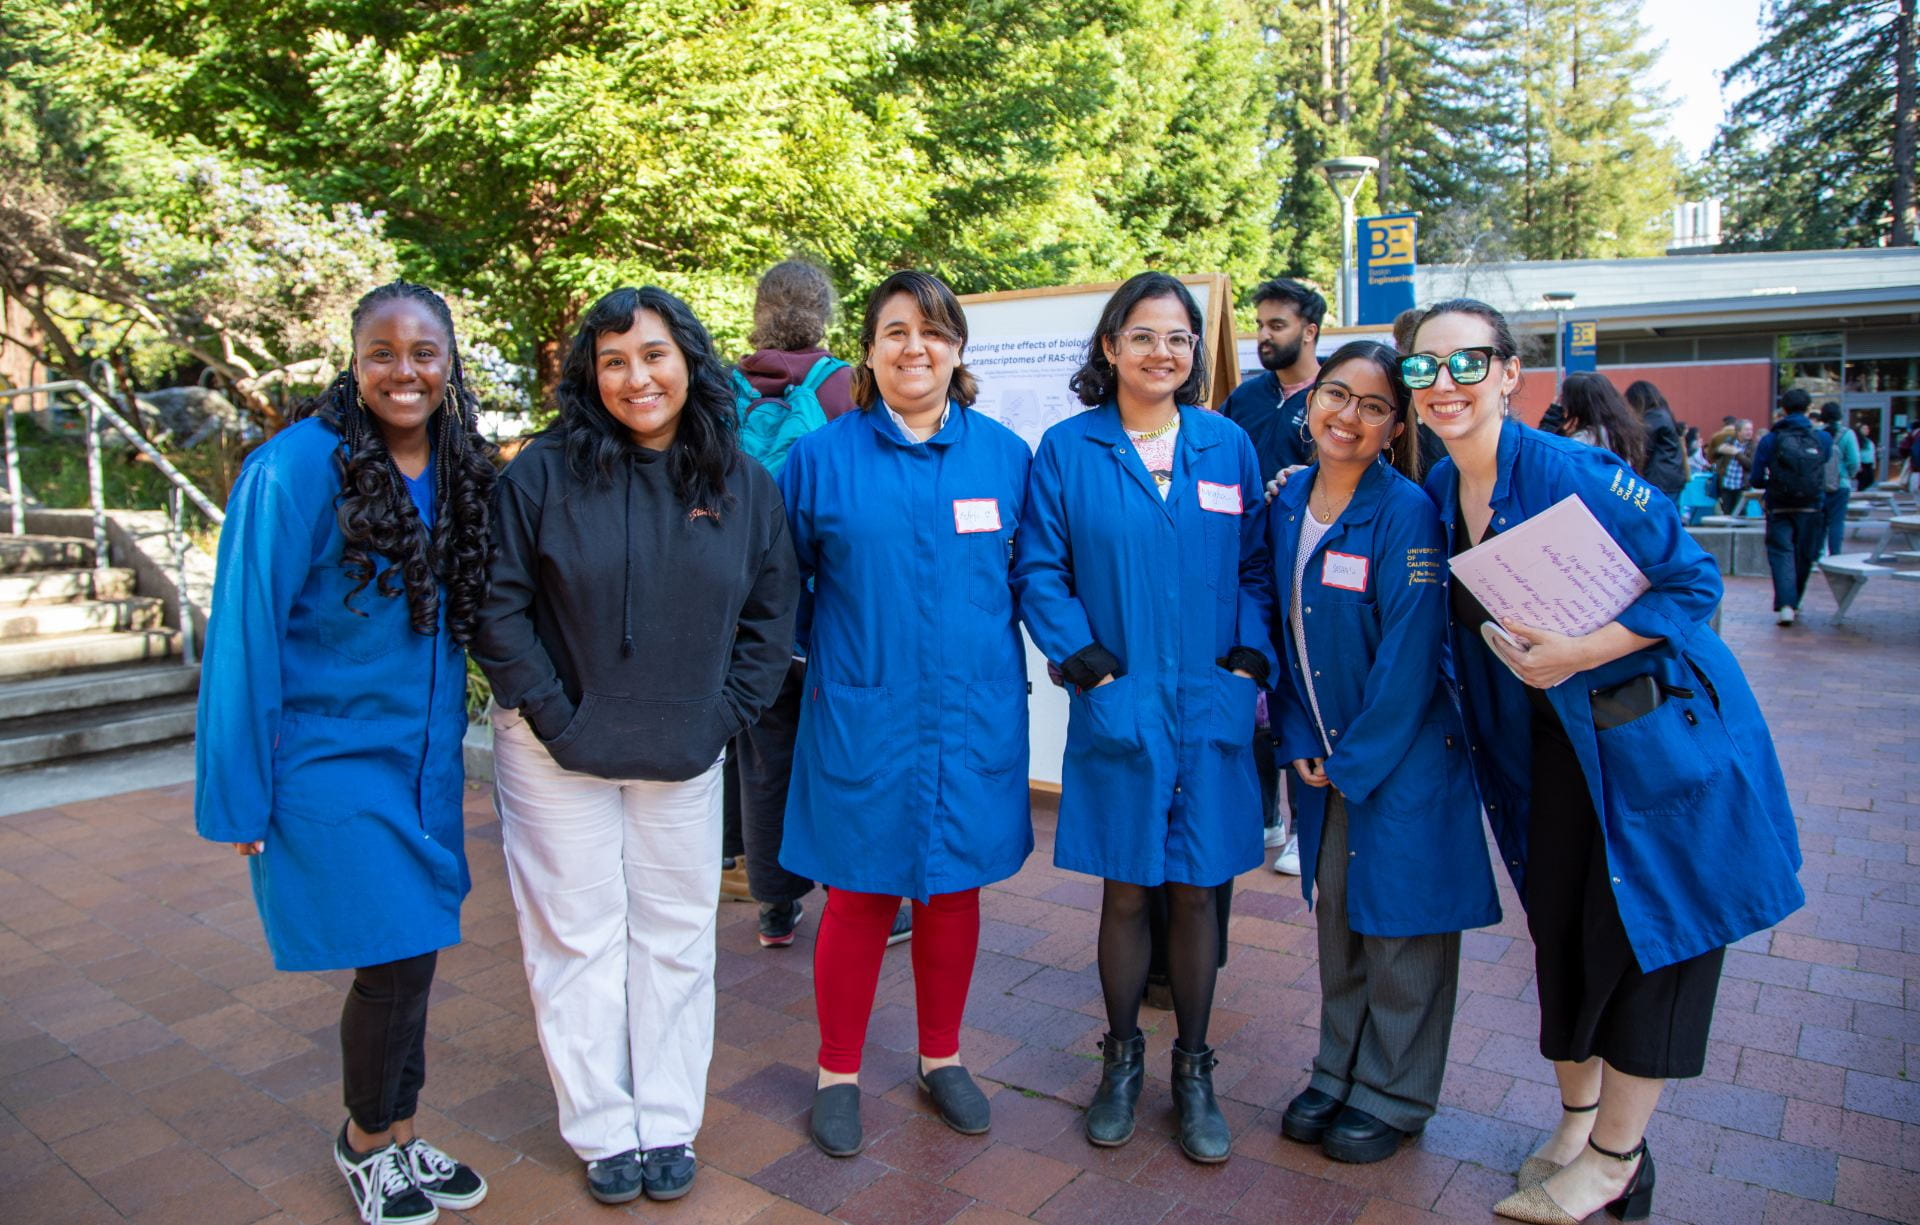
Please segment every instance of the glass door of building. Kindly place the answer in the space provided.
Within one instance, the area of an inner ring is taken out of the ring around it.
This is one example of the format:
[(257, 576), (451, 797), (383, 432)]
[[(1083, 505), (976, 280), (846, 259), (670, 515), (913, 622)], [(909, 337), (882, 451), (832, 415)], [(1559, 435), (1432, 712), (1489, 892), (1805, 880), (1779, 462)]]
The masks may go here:
[(1920, 392), (1866, 393), (1854, 392), (1844, 396), (1843, 406), (1848, 424), (1864, 427), (1875, 443), (1876, 481), (1900, 470), (1900, 461), (1894, 450), (1920, 422)]

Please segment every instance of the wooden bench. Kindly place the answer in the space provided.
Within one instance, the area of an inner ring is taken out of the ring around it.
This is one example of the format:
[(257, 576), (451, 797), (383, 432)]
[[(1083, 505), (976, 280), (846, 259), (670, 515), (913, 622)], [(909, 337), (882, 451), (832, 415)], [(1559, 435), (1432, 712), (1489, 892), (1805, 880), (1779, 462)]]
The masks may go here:
[(1877, 575), (1890, 574), (1898, 578), (1920, 578), (1920, 571), (1910, 576), (1876, 563), (1867, 554), (1844, 554), (1823, 558), (1818, 564), (1836, 601), (1836, 622), (1845, 616), (1851, 604), (1869, 581)]

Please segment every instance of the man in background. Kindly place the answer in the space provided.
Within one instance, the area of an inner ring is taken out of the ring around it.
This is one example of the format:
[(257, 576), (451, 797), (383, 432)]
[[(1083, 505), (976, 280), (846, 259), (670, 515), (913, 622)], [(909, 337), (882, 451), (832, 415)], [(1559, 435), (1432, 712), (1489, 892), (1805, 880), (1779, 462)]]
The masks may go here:
[(1805, 390), (1793, 387), (1781, 397), (1782, 418), (1761, 440), (1754, 452), (1750, 485), (1764, 491), (1767, 549), (1774, 590), (1774, 608), (1779, 626), (1793, 625), (1819, 545), (1825, 469), (1834, 443), (1825, 432), (1814, 428), (1807, 415), (1811, 397)]
[(1327, 303), (1321, 295), (1298, 281), (1279, 277), (1258, 285), (1254, 292), (1260, 371), (1240, 384), (1222, 407), (1221, 413), (1241, 426), (1254, 442), (1263, 481), (1270, 480), (1284, 467), (1311, 462), (1311, 446), (1306, 429), (1306, 392), (1318, 374), (1317, 342)]

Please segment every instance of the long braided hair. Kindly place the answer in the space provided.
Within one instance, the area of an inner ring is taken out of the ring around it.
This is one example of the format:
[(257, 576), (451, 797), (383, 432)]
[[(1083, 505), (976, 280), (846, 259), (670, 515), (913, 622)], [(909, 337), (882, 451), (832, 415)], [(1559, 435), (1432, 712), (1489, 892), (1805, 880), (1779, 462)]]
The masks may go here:
[[(355, 337), (368, 312), (384, 303), (401, 299), (422, 304), (446, 330), (451, 358), (444, 399), (429, 421), (435, 480), (435, 515), (431, 535), (425, 528), (374, 417), (363, 401), (351, 362), (327, 389), (306, 404), (299, 416), (316, 415), (339, 434), (345, 446), (334, 457), (342, 488), (336, 499), (337, 520), (344, 537), (342, 568), (356, 584), (342, 601), (357, 615), (366, 616), (350, 602), (372, 582), (379, 595), (391, 598), (405, 592), (412, 630), (428, 637), (437, 632), (441, 584), (446, 590), (446, 623), (453, 640), (464, 647), (472, 638), (479, 609), (486, 596), (491, 559), (490, 504), (496, 477), (495, 447), (477, 432), (478, 401), (466, 384), (449, 307), (441, 296), (425, 286), (397, 280), (370, 291), (355, 306), (350, 319)], [(390, 563), (378, 571), (376, 556)]]

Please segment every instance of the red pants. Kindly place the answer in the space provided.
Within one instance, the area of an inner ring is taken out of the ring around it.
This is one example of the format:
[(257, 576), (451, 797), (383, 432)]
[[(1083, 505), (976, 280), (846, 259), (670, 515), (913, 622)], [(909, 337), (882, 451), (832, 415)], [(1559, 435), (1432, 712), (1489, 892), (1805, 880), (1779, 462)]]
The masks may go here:
[[(881, 964), (900, 898), (831, 888), (818, 932), (814, 960), (817, 1014), (821, 1038), (818, 1066), (832, 1073), (858, 1073)], [(962, 1017), (977, 953), (980, 925), (978, 889), (934, 896), (925, 904), (914, 901), (912, 948), (920, 1054), (932, 1060), (957, 1055)]]

